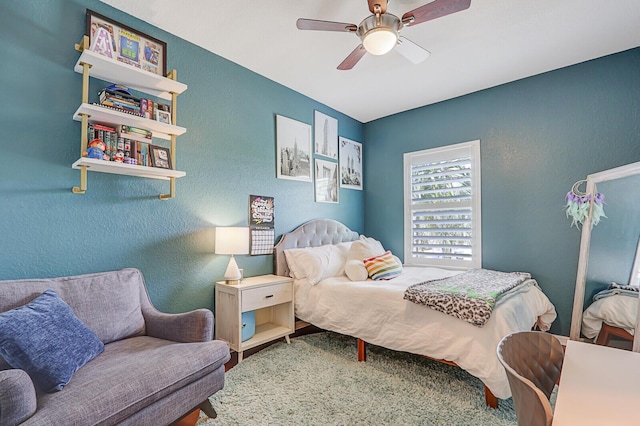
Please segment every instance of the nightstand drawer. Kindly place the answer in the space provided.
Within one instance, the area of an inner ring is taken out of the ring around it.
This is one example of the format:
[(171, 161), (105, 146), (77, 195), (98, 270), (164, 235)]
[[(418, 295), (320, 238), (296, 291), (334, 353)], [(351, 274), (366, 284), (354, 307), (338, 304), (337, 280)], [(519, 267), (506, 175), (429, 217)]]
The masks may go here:
[(242, 312), (248, 311), (292, 301), (291, 283), (281, 283), (283, 284), (272, 285), (253, 289), (249, 289), (242, 291), (242, 299), (241, 308)]

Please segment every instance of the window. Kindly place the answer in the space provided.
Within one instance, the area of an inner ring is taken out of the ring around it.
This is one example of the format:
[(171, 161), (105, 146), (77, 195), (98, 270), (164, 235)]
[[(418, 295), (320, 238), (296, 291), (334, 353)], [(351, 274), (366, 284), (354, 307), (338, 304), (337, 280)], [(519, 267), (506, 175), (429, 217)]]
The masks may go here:
[(482, 266), (481, 247), (481, 229), (480, 140), (404, 154), (405, 248), (405, 263), (409, 265), (417, 265), (459, 269), (478, 268)]

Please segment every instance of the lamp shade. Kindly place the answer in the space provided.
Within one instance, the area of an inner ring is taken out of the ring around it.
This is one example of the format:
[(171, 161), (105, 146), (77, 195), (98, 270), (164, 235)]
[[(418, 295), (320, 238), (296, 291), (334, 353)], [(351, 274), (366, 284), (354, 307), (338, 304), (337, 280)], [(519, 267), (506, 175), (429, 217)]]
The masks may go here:
[(232, 255), (240, 255), (249, 253), (249, 227), (217, 227), (215, 231), (215, 254)]
[(388, 53), (396, 45), (398, 37), (396, 32), (389, 28), (383, 27), (370, 30), (364, 37), (363, 42), (364, 48), (370, 53), (374, 55), (382, 55)]

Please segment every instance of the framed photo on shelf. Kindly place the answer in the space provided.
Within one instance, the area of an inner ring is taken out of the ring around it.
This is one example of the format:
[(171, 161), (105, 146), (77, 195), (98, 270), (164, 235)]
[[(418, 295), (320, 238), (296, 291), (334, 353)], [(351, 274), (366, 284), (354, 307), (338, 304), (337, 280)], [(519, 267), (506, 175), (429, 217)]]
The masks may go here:
[(167, 124), (172, 124), (171, 121), (171, 113), (158, 109), (156, 111), (156, 115), (155, 119), (160, 122)]
[(151, 166), (154, 167), (168, 169), (172, 169), (171, 159), (170, 152), (169, 148), (167, 148), (155, 145), (149, 145), (149, 151), (151, 162)]
[(277, 161), (277, 178), (311, 182), (311, 126), (307, 124), (280, 115), (276, 115), (276, 139)]
[(338, 120), (322, 113), (318, 111), (314, 111), (314, 150), (315, 154), (324, 156), (333, 159), (338, 159)]
[(338, 163), (317, 159), (315, 159), (315, 202), (334, 203), (338, 203), (338, 196), (339, 192), (338, 183)]
[(362, 190), (363, 188), (362, 164), (363, 160), (362, 153), (362, 144), (342, 137), (339, 138), (340, 169), (340, 187), (351, 189)]
[(97, 13), (87, 8), (86, 13), (86, 34), (89, 38), (89, 46), (90, 50), (137, 68), (159, 75), (166, 76), (166, 68), (167, 48), (166, 43), (118, 22)]

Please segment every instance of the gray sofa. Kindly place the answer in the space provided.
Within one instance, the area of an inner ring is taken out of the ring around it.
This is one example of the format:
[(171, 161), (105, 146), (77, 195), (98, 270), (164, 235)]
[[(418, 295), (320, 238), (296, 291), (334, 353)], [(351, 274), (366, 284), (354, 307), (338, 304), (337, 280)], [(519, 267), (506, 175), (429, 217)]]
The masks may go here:
[(199, 406), (210, 416), (216, 416), (207, 398), (224, 387), (224, 365), (230, 358), (228, 345), (222, 341), (212, 340), (214, 319), (211, 310), (201, 309), (182, 314), (164, 314), (154, 308), (149, 299), (141, 272), (135, 268), (117, 271), (51, 279), (0, 281), (0, 313), (25, 305), (50, 288), (70, 306), (75, 314), (104, 344), (104, 351), (76, 371), (69, 382), (61, 391), (50, 393), (39, 391), (25, 371), (12, 368), (0, 357), (0, 425), (22, 424), (27, 425), (168, 425)]

